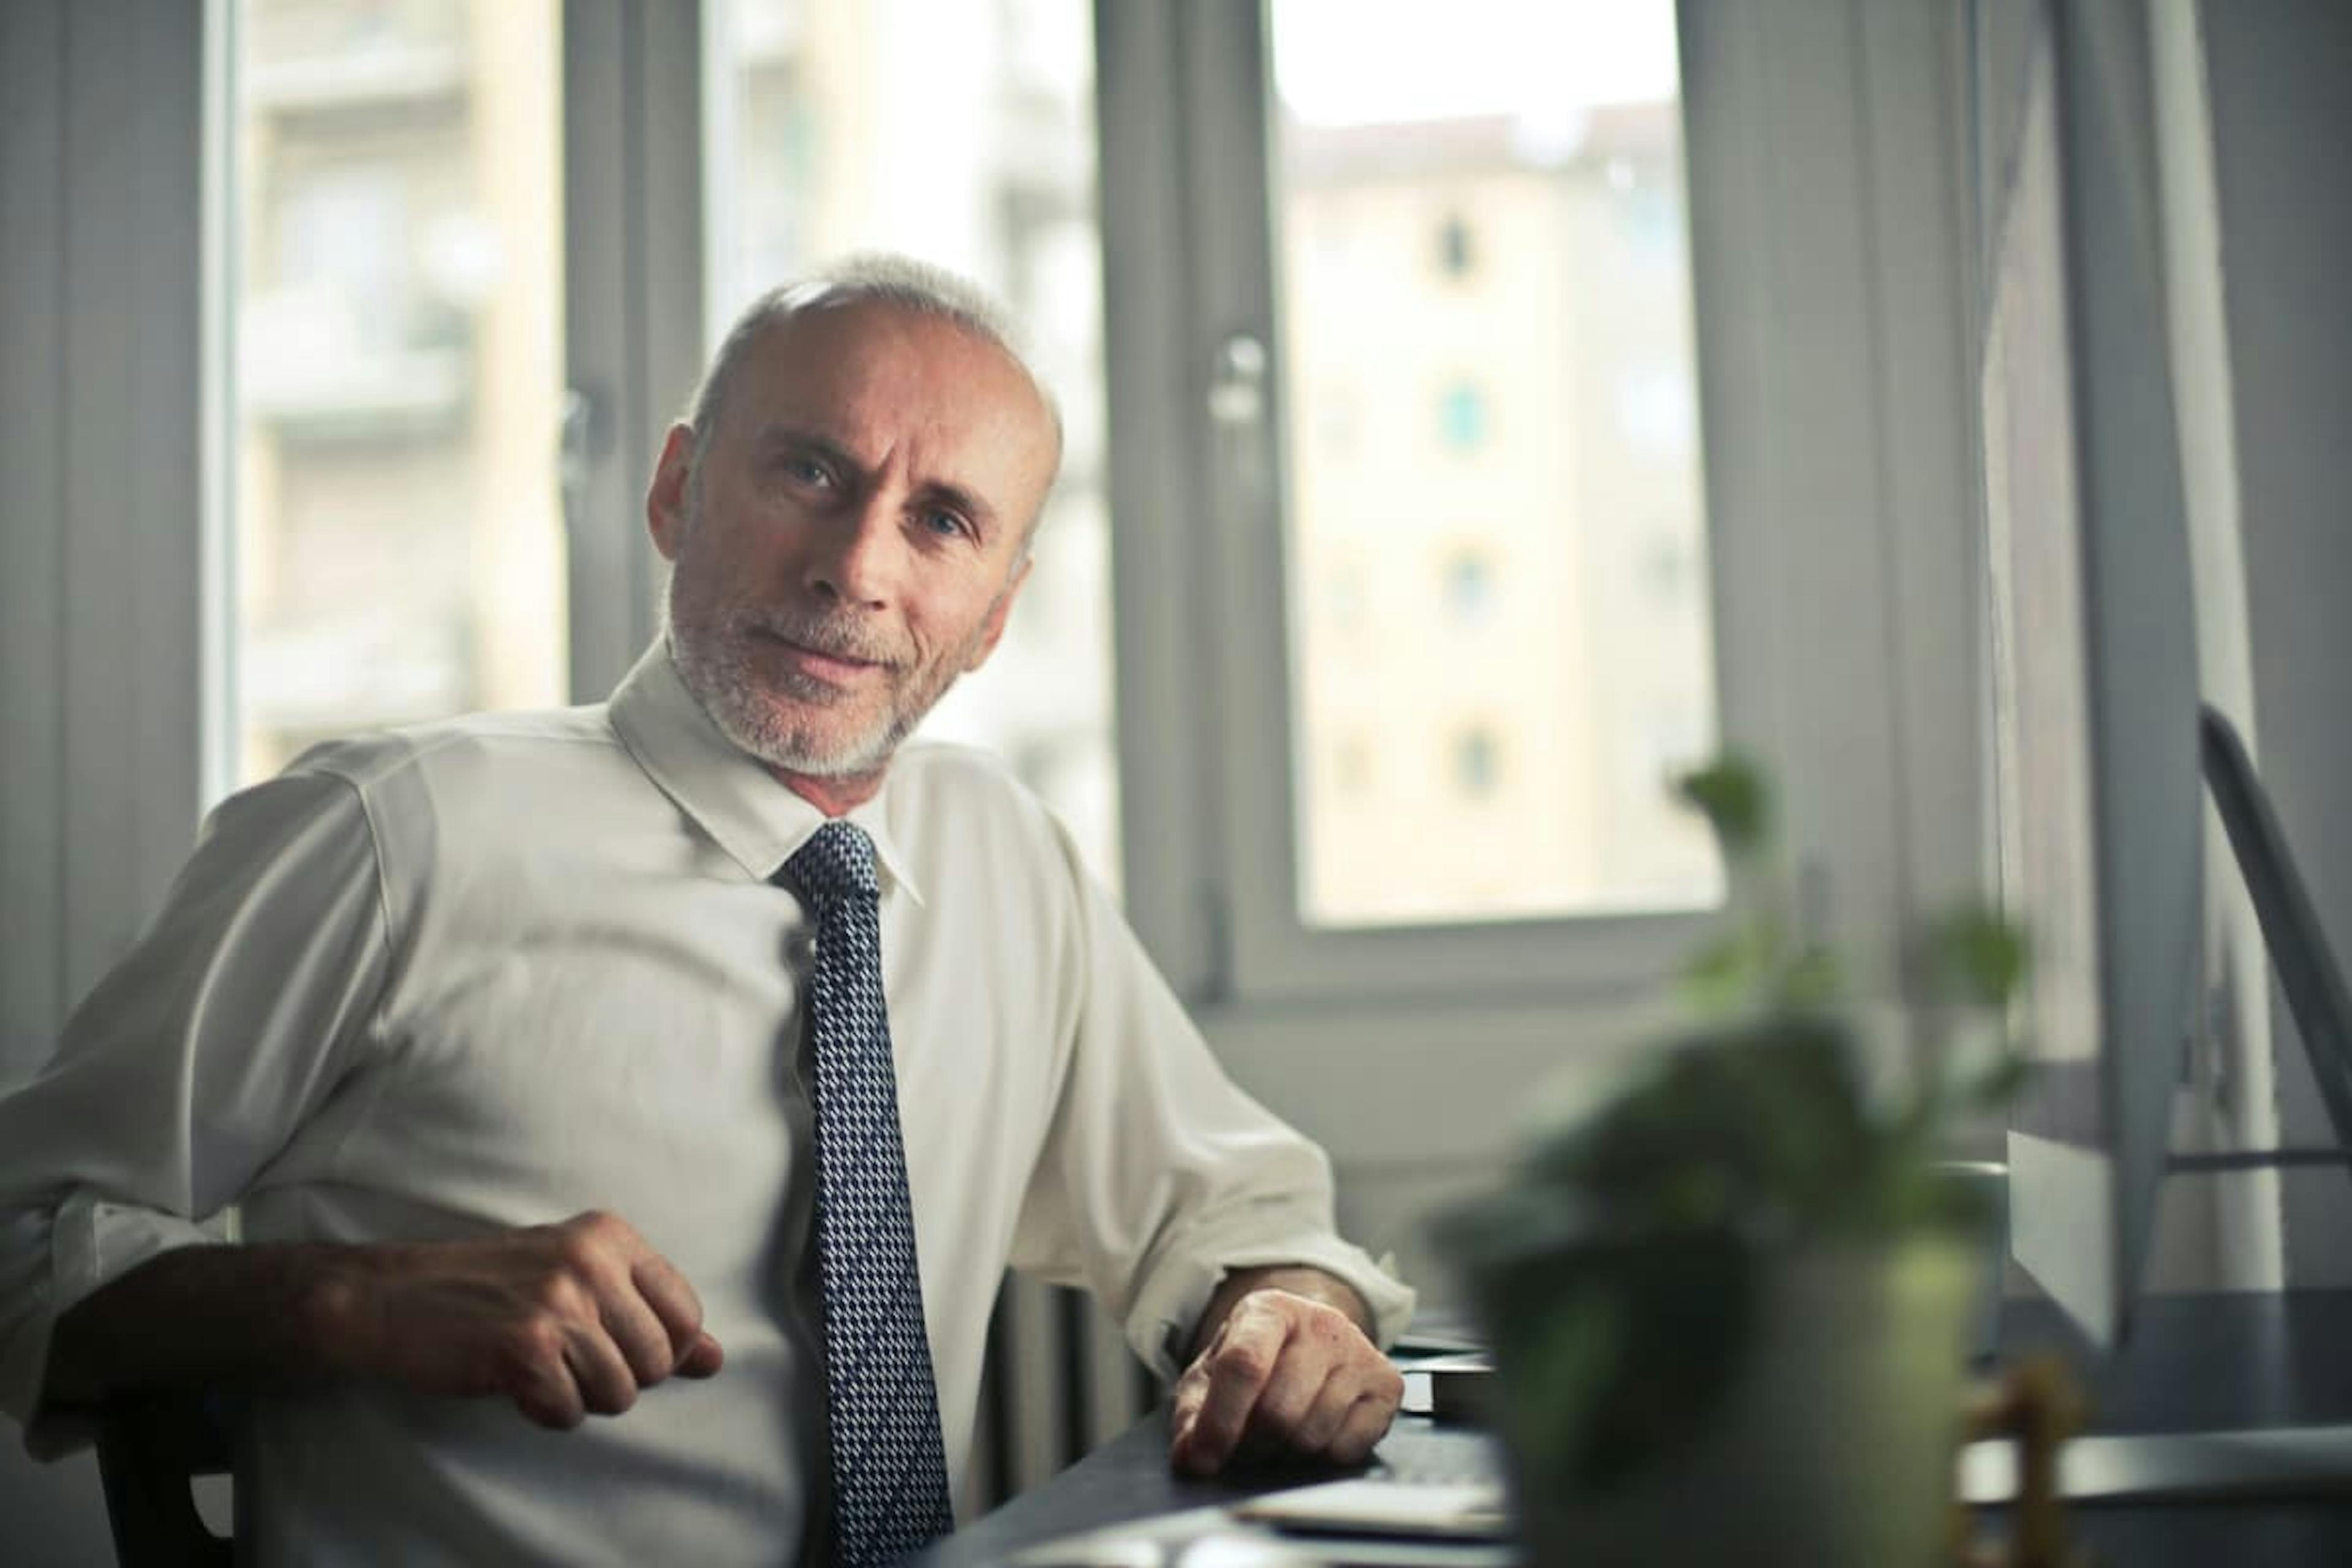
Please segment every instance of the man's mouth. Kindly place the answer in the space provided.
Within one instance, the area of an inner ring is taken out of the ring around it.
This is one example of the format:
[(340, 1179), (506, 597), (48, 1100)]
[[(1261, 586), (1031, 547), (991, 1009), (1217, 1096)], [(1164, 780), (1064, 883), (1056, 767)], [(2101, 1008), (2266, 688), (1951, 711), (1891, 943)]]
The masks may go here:
[(881, 662), (809, 645), (776, 632), (761, 628), (758, 635), (782, 649), (800, 672), (832, 684), (846, 684), (856, 680), (868, 671), (882, 668)]

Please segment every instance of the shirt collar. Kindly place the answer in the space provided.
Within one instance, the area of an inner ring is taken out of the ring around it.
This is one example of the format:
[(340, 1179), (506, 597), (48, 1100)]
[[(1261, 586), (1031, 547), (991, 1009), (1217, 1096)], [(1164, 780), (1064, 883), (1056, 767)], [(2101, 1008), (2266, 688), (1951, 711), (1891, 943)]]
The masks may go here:
[[(614, 730), (641, 770), (709, 837), (754, 878), (768, 881), (828, 818), (772, 774), (765, 765), (728, 741), (677, 676), (666, 635), (656, 639), (614, 690), (607, 708)], [(920, 906), (923, 897), (887, 826), (887, 776), (880, 791), (847, 816), (871, 837), (887, 885), (902, 889)]]

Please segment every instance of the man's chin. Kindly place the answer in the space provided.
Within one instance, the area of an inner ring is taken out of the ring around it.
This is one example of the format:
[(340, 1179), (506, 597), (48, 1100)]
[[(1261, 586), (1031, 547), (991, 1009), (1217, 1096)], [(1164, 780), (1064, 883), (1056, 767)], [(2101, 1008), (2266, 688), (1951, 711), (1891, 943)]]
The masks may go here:
[(874, 773), (886, 763), (893, 748), (873, 731), (846, 736), (827, 734), (807, 723), (803, 715), (794, 715), (789, 721), (771, 709), (755, 713), (739, 713), (724, 728), (733, 744), (767, 765), (789, 773), (814, 778), (853, 777)]

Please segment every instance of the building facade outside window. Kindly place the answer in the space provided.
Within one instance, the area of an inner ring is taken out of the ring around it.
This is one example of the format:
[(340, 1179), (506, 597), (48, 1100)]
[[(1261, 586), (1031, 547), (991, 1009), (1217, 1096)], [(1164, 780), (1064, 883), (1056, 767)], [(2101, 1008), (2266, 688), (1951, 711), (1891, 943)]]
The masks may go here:
[[(1276, 194), (1288, 417), (1292, 713), (1311, 758), (1333, 730), (1370, 735), (1381, 752), (1366, 788), (1338, 798), (1329, 769), (1307, 773), (1299, 788), (1299, 915), (1309, 927), (1711, 909), (1723, 889), (1711, 842), (1671, 801), (1668, 774), (1711, 748), (1717, 710), (1687, 231), (1675, 11), (1669, 3), (1579, 8), (1509, 24), (1580, 61), (1575, 83), (1495, 68), (1492, 48), (1454, 53), (1410, 35), (1369, 37), (1353, 8), (1319, 0), (1284, 0), (1271, 13), (1281, 184)], [(1398, 754), (1454, 734), (1441, 789), (1415, 788), (1428, 769)], [(1345, 449), (1322, 437), (1338, 405), (1369, 437)], [(1376, 606), (1377, 638), (1347, 637), (1357, 600)], [(1689, 755), (1661, 761), (1650, 742), (1661, 731), (1689, 737)], [(1690, 568), (1664, 586), (1652, 563), (1668, 547)], [(1479, 731), (1456, 734), (1465, 706), (1492, 716)]]
[(249, 0), (239, 11), (233, 132), (237, 291), (228, 316), (233, 348), (235, 778), (266, 777), (314, 741), (476, 709), (560, 705), (565, 699), (564, 540), (552, 458), (562, 397), (558, 5), (554, 0)]

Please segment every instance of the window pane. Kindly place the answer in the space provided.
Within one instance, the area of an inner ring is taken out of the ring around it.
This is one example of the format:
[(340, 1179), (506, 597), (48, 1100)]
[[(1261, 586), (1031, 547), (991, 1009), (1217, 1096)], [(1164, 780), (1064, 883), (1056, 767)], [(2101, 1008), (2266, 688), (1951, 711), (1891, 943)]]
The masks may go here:
[(557, 0), (249, 0), (238, 10), (236, 81), (237, 223), (234, 303), (238, 776), (263, 777), (315, 739), (482, 708), (551, 705), (565, 700), (564, 558), (553, 456), (562, 392)]
[(1032, 361), (1061, 400), (1067, 435), (1062, 472), (1037, 537), (1034, 567), (1000, 647), (986, 668), (960, 683), (924, 725), (923, 734), (992, 747), (1064, 817), (1095, 872), (1116, 888), (1118, 866), (1112, 696), (1099, 232), (1094, 200), (1093, 35), (1088, 0), (998, 0), (998, 4), (940, 5), (933, 0), (709, 0), (705, 15), (712, 64), (707, 77), (709, 347), (758, 293), (853, 251), (879, 248), (911, 254), (971, 278), (1004, 300), (1026, 331)]
[(1711, 748), (1716, 721), (1673, 0), (1594, 0), (1550, 7), (1469, 0), (1433, 29), (1420, 8), (1363, 0), (1277, 0), (1274, 9), (1289, 493), (1288, 540), (1302, 918), (1338, 927), (1707, 907), (1720, 900), (1722, 873), (1702, 826), (1671, 805), (1666, 779)]

